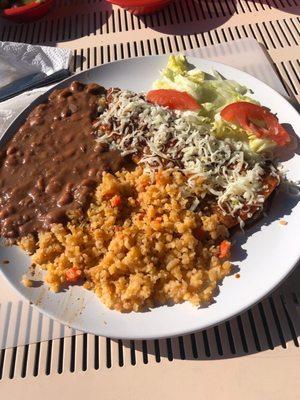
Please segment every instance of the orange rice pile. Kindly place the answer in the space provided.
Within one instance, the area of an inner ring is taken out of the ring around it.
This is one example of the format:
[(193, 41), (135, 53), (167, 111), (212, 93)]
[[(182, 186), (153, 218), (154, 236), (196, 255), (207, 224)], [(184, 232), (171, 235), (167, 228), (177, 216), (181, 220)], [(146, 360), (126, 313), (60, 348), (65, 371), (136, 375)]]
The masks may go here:
[(84, 287), (95, 292), (107, 307), (124, 312), (143, 310), (157, 305), (187, 301), (197, 306), (211, 301), (218, 282), (230, 272), (229, 252), (228, 231), (215, 214), (202, 216), (189, 210), (191, 201), (186, 195), (186, 179), (182, 173), (173, 169), (156, 172), (150, 176), (145, 174), (140, 166), (133, 171), (120, 171), (115, 176), (104, 172), (102, 183), (98, 186), (93, 203), (85, 216), (73, 216), (67, 226), (59, 224), (53, 225), (51, 231), (40, 233), (37, 243), (31, 236), (24, 239), (19, 244), (31, 254), (33, 263), (46, 271), (45, 280), (53, 291), (59, 291), (62, 287), (71, 283), (83, 283)]

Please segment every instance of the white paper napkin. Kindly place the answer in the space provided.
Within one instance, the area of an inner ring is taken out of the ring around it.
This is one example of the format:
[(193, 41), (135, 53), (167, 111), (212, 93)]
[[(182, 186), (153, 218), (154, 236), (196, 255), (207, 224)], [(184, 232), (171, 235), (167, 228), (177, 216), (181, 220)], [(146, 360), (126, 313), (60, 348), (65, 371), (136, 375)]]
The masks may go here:
[[(39, 95), (48, 89), (51, 82), (56, 81), (66, 76), (72, 56), (71, 50), (45, 46), (37, 46), (23, 43), (9, 42), (0, 42), (0, 93), (8, 94), (11, 99), (0, 102), (0, 139), (3, 134), (10, 123), (23, 109)], [(10, 92), (22, 92), (26, 89), (26, 92), (11, 98)], [(43, 86), (43, 88), (28, 90), (39, 86)]]
[(55, 72), (64, 69), (68, 69), (71, 57), (71, 50), (53, 47), (32, 45), (24, 43), (10, 42), (0, 42), (0, 86), (2, 87), (18, 79), (32, 74), (41, 72), (47, 76), (49, 76)]

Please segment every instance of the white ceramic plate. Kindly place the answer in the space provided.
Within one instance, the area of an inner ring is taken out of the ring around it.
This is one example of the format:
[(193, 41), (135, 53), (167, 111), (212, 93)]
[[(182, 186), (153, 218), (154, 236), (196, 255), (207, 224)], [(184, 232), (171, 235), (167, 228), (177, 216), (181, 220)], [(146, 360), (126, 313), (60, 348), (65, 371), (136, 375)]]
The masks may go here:
[[(300, 205), (298, 196), (288, 196), (282, 191), (275, 196), (269, 216), (244, 233), (240, 233), (235, 236), (236, 243), (233, 258), (241, 277), (237, 280), (234, 274), (224, 279), (214, 303), (205, 308), (195, 308), (188, 303), (172, 306), (162, 306), (148, 312), (123, 314), (107, 309), (94, 294), (76, 286), (57, 294), (52, 293), (44, 286), (37, 288), (26, 288), (20, 283), (22, 275), (26, 273), (29, 263), (29, 258), (17, 248), (0, 247), (0, 252), (0, 269), (11, 285), (42, 312), (72, 327), (83, 331), (114, 338), (148, 339), (183, 334), (209, 327), (233, 316), (254, 304), (278, 285), (292, 270), (300, 256), (299, 234), (300, 230)], [(112, 86), (137, 91), (148, 91), (161, 70), (167, 63), (167, 56), (158, 56), (125, 60), (104, 65), (79, 74), (60, 83), (55, 87), (63, 87), (76, 78), (83, 82), (96, 82), (108, 88)], [(280, 121), (291, 125), (298, 135), (300, 131), (300, 119), (296, 110), (282, 97), (272, 89), (252, 76), (226, 65), (191, 57), (189, 61), (197, 67), (209, 73), (214, 69), (229, 79), (233, 79), (253, 90), (253, 97), (277, 113)], [(287, 175), (291, 180), (300, 180), (300, 158), (297, 154), (284, 163), (288, 170)], [(18, 117), (10, 127), (4, 137), (10, 137), (23, 122), (29, 111), (37, 104), (47, 97), (49, 92), (39, 98)], [(279, 218), (283, 218), (289, 223), (284, 226), (279, 224)], [(4, 259), (10, 259), (10, 264), (1, 264)]]

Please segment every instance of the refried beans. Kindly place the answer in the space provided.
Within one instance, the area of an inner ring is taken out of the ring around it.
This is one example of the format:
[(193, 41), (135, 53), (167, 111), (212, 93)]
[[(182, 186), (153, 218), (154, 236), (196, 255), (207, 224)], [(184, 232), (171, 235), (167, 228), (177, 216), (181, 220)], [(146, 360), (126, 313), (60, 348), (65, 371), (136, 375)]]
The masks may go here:
[(21, 237), (49, 229), (51, 223), (66, 222), (69, 211), (84, 210), (89, 204), (96, 185), (102, 181), (102, 171), (116, 172), (123, 166), (125, 161), (117, 151), (111, 150), (105, 145), (96, 142), (92, 132), (92, 123), (99, 113), (99, 99), (106, 94), (105, 89), (97, 84), (89, 84), (85, 85), (74, 81), (69, 87), (53, 91), (46, 102), (37, 106), (31, 113), (24, 124), (0, 152), (0, 234), (14, 242)]

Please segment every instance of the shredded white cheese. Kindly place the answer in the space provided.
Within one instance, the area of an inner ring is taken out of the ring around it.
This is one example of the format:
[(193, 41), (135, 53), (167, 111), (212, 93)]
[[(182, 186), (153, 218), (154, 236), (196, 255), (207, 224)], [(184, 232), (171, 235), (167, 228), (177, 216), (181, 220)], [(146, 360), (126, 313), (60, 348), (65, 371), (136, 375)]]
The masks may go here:
[[(110, 147), (115, 147), (120, 150), (122, 155), (135, 154), (139, 155), (141, 163), (150, 171), (161, 166), (170, 167), (176, 167), (188, 176), (188, 184), (193, 189), (197, 177), (201, 177), (207, 194), (214, 195), (219, 206), (224, 212), (236, 216), (239, 210), (255, 205), (255, 207), (263, 208), (264, 196), (260, 194), (263, 188), (262, 178), (266, 171), (266, 161), (261, 157), (251, 158), (245, 152), (244, 143), (231, 139), (219, 140), (211, 132), (211, 126), (209, 122), (200, 122), (196, 113), (187, 111), (173, 111), (166, 108), (151, 104), (146, 101), (144, 95), (122, 90), (115, 90), (110, 95), (111, 99), (108, 108), (99, 118), (95, 125), (98, 133), (98, 141), (110, 143)], [(199, 203), (193, 202), (192, 209), (196, 208)], [(271, 167), (272, 173), (276, 175), (276, 170)]]

